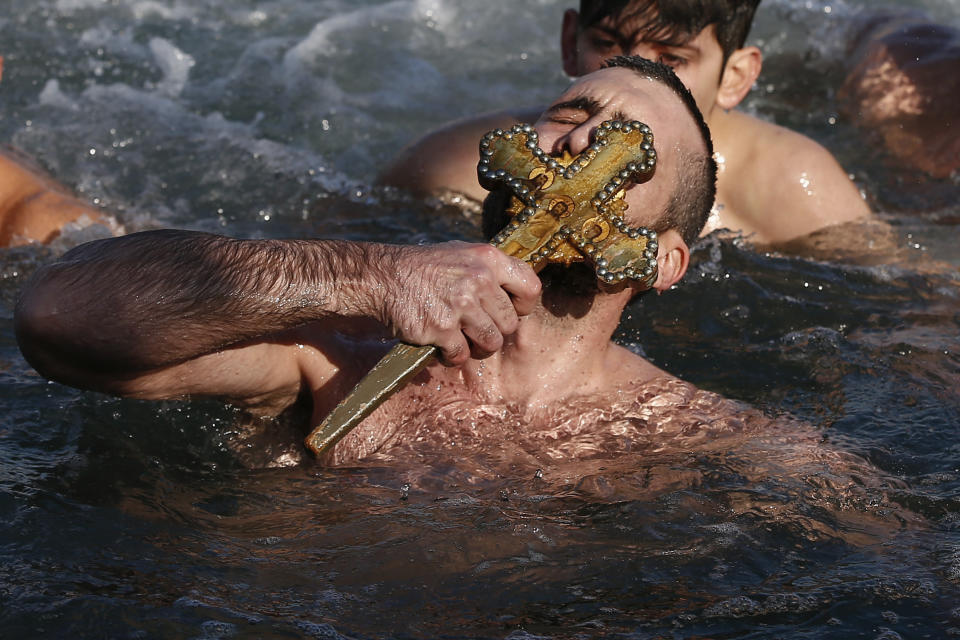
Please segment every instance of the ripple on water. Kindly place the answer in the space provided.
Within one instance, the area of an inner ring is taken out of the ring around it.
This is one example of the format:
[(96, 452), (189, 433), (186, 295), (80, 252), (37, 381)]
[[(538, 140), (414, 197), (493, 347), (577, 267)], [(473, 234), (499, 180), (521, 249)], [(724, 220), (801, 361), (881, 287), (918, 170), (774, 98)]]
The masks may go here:
[[(393, 422), (394, 438), (366, 459), (334, 470), (312, 466), (288, 424), (256, 437), (234, 412), (203, 403), (155, 405), (79, 394), (36, 378), (17, 352), (10, 318), (20, 287), (38, 266), (96, 232), (70, 230), (52, 247), (7, 250), (0, 271), (0, 595), (0, 622), (10, 636), (291, 637), (553, 637), (577, 634), (631, 637), (958, 637), (958, 399), (957, 186), (883, 165), (847, 123), (834, 119), (846, 19), (874, 8), (869, 2), (765, 1), (752, 36), (765, 47), (765, 79), (748, 99), (747, 110), (812, 135), (837, 155), (879, 211), (879, 225), (834, 227), (794, 245), (762, 249), (720, 234), (702, 241), (685, 282), (664, 296), (643, 296), (630, 308), (619, 337), (662, 367), (701, 387), (764, 408), (767, 416), (680, 383), (628, 390), (615, 402), (584, 399), (540, 413), (491, 405), (473, 411), (456, 397), (433, 419)], [(250, 3), (12, 0), (9, 20), (0, 21), (6, 59), (1, 130), (66, 184), (116, 213), (129, 229), (170, 225), (258, 237), (327, 235), (394, 242), (476, 237), (476, 222), (458, 211), (370, 189), (373, 173), (402, 144), (446, 117), (551, 99), (566, 82), (556, 60), (557, 4), (537, 3), (414, 2), (277, 0), (271, 12)], [(949, 18), (955, 8), (939, 0), (927, 4)]]

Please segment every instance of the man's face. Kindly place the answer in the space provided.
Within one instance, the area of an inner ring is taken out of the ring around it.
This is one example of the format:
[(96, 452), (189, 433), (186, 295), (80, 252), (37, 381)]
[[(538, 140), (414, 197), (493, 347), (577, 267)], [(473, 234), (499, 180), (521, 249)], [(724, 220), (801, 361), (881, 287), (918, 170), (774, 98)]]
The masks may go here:
[(575, 23), (576, 12), (569, 12), (565, 19), (563, 38), (565, 51), (565, 70), (571, 75), (578, 77), (601, 68), (604, 61), (618, 55), (636, 55), (671, 66), (676, 74), (692, 93), (701, 112), (708, 116), (715, 104), (723, 66), (723, 52), (716, 38), (714, 25), (710, 25), (697, 34), (687, 39), (665, 41), (641, 29), (648, 23), (647, 15), (631, 15), (631, 7), (627, 7), (619, 16), (608, 16), (584, 30), (577, 29)]
[(657, 153), (657, 164), (653, 177), (642, 184), (630, 186), (625, 195), (629, 208), (626, 215), (628, 224), (653, 227), (664, 210), (676, 186), (682, 150), (705, 150), (698, 127), (680, 99), (671, 89), (658, 81), (647, 78), (630, 69), (614, 67), (594, 72), (579, 79), (542, 114), (535, 125), (541, 148), (553, 155), (560, 155), (565, 150), (576, 156), (592, 143), (599, 125), (606, 120), (640, 120), (651, 128)]

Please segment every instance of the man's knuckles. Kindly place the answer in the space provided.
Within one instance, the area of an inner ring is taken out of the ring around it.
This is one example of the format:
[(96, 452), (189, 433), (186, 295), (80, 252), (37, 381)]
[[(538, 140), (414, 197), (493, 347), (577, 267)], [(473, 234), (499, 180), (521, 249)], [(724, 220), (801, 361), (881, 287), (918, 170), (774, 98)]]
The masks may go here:
[(488, 355), (500, 349), (503, 344), (503, 335), (495, 324), (489, 323), (473, 331), (468, 330), (467, 335), (475, 346)]
[(438, 345), (441, 350), (441, 357), (444, 363), (451, 365), (459, 365), (465, 363), (469, 357), (470, 353), (465, 339), (461, 335), (461, 340), (448, 342), (443, 345)]

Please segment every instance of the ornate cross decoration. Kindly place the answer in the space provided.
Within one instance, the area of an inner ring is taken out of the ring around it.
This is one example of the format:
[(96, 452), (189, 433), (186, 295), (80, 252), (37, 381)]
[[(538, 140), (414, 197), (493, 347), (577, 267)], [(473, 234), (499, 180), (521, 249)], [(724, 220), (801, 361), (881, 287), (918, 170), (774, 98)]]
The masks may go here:
[(656, 278), (657, 234), (642, 227), (632, 228), (623, 220), (623, 212), (628, 208), (622, 194), (627, 186), (651, 175), (657, 161), (650, 128), (639, 122), (606, 121), (598, 129), (593, 143), (576, 157), (552, 158), (538, 146), (536, 131), (529, 125), (516, 124), (510, 131), (496, 130), (485, 135), (480, 144), (481, 159), (477, 168), (480, 185), (490, 191), (506, 186), (513, 195), (507, 209), (513, 219), (492, 239), (492, 243), (509, 255), (525, 260), (537, 269), (548, 263), (568, 264), (579, 261), (591, 263), (600, 279), (612, 283), (630, 279), (651, 287)]

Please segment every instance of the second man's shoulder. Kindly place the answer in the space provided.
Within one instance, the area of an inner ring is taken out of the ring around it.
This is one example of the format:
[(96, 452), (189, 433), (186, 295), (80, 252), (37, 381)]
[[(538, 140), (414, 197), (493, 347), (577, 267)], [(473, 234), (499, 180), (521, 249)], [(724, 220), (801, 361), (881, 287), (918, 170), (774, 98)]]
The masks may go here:
[(449, 123), (426, 134), (403, 149), (378, 176), (377, 183), (393, 186), (421, 195), (440, 195), (448, 193), (462, 194), (478, 201), (486, 197), (486, 191), (478, 184), (476, 171), (479, 158), (479, 141), (486, 132), (499, 128), (505, 128), (519, 122), (531, 123), (539, 116), (539, 109), (512, 109), (478, 115)]
[(847, 173), (825, 147), (808, 137), (786, 128), (746, 114), (731, 112), (729, 121), (716, 133), (715, 142), (721, 166), (718, 199), (753, 221), (757, 241), (764, 243), (786, 241), (830, 225), (859, 219), (869, 215), (870, 211), (862, 195)]
[[(752, 171), (763, 170), (768, 173), (782, 174), (796, 167), (815, 170), (822, 165), (830, 170), (842, 170), (831, 152), (818, 142), (798, 132), (754, 116), (738, 112), (729, 112), (728, 121), (722, 128), (718, 127), (714, 135), (718, 152), (736, 160), (737, 164)], [(849, 181), (847, 174), (843, 172), (843, 177)]]

